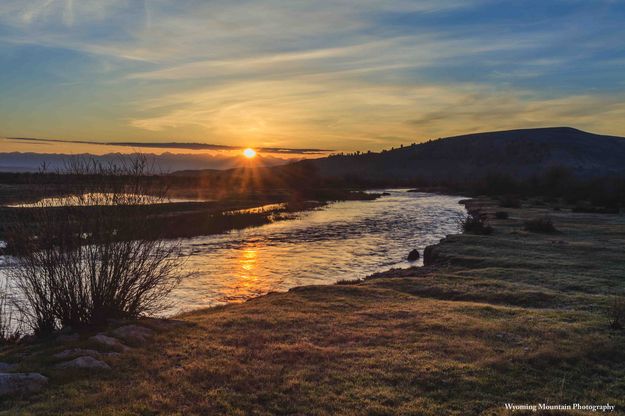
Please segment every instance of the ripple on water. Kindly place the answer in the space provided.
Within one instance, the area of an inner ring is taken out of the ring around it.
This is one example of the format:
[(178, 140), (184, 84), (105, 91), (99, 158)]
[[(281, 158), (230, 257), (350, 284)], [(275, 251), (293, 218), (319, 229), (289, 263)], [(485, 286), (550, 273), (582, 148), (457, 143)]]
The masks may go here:
[[(359, 278), (394, 267), (405, 267), (422, 264), (406, 262), (406, 257), (409, 251), (415, 248), (422, 252), (425, 246), (436, 243), (444, 236), (458, 231), (458, 218), (464, 215), (464, 207), (458, 204), (462, 197), (420, 193), (409, 193), (404, 190), (391, 190), (390, 195), (371, 201), (350, 201), (334, 203), (320, 209), (301, 213), (291, 220), (277, 222), (263, 226), (216, 235), (199, 237), (183, 240), (188, 270), (196, 272), (194, 276), (185, 280), (171, 295), (171, 303), (176, 306), (170, 310), (169, 314), (230, 302), (239, 302), (273, 291), (284, 291), (292, 287), (311, 284), (332, 284), (339, 280)], [(4, 260), (0, 256), (0, 278)]]
[(444, 236), (458, 231), (458, 218), (464, 214), (464, 207), (458, 204), (462, 197), (421, 193), (409, 193), (404, 190), (392, 190), (390, 196), (371, 201), (350, 201), (334, 203), (320, 209), (302, 213), (295, 219), (215, 236), (197, 237), (183, 241), (189, 254), (187, 268), (198, 273), (186, 280), (171, 295), (176, 307), (171, 313), (228, 302), (239, 302), (272, 291), (283, 291), (295, 286), (311, 284), (331, 284), (339, 280), (360, 278), (393, 267), (405, 267), (422, 264), (406, 262), (407, 253), (415, 247), (421, 251), (428, 245), (436, 243)]

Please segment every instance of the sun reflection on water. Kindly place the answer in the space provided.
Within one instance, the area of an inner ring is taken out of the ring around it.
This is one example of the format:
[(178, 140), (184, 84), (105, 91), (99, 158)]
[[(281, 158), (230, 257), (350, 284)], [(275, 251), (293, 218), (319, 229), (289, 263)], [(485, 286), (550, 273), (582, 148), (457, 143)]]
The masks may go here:
[(416, 248), (422, 251), (426, 245), (435, 243), (445, 235), (457, 232), (458, 216), (464, 214), (464, 206), (457, 204), (461, 197), (429, 194), (409, 193), (404, 190), (391, 190), (391, 195), (372, 201), (348, 201), (331, 204), (322, 209), (302, 213), (292, 220), (216, 235), (197, 237), (185, 241), (188, 251), (188, 268), (196, 273), (193, 278), (184, 280), (170, 296), (175, 305), (168, 314), (220, 304), (241, 302), (269, 292), (285, 291), (295, 286), (318, 284), (331, 284), (341, 279), (354, 279), (394, 267), (409, 267), (416, 264), (406, 261), (407, 250)]
[(257, 250), (253, 249), (244, 249), (241, 254), (239, 261), (241, 267), (244, 271), (249, 272), (242, 277), (251, 278), (255, 269), (257, 260)]
[(242, 248), (236, 259), (235, 278), (232, 282), (224, 298), (230, 301), (242, 301), (259, 294), (265, 292), (269, 289), (266, 282), (259, 278), (258, 271), (259, 264), (258, 260), (258, 247)]

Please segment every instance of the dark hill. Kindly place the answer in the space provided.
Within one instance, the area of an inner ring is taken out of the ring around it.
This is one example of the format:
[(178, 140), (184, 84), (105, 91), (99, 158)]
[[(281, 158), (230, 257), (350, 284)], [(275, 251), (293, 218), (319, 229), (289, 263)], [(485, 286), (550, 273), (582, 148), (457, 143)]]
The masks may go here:
[(625, 138), (594, 134), (567, 127), (556, 127), (479, 133), (445, 138), (382, 152), (353, 155), (339, 155), (301, 162), (312, 166), (322, 177), (346, 177), (367, 180), (393, 181), (428, 180), (469, 180), (491, 174), (504, 174), (519, 178), (525, 178), (542, 173), (554, 167), (563, 167), (582, 177), (625, 175)]

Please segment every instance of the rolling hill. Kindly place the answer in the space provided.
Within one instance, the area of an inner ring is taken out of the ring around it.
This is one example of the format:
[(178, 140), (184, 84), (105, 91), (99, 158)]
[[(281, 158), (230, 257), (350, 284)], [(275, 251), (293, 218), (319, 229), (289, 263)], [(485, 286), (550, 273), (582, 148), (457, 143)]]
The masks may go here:
[(491, 174), (503, 174), (518, 178), (525, 178), (542, 173), (554, 167), (564, 167), (577, 175), (585, 177), (602, 176), (625, 176), (625, 138), (594, 134), (568, 127), (555, 127), (478, 133), (439, 139), (381, 152), (352, 155), (336, 155), (325, 158), (298, 162), (310, 166), (322, 177), (347, 177), (371, 180), (391, 181), (396, 180), (409, 181), (414, 179), (433, 180), (466, 180)]

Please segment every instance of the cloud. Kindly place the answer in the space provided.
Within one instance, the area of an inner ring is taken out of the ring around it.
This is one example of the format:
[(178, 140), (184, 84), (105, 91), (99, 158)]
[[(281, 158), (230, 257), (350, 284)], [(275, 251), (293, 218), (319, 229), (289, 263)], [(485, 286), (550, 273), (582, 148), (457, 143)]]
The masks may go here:
[[(64, 143), (85, 144), (138, 148), (178, 149), (189, 150), (241, 150), (245, 147), (202, 143), (185, 142), (110, 142), (82, 141), (53, 139), (31, 138), (10, 137), (4, 139), (15, 141), (22, 141), (37, 144)], [(303, 148), (296, 149), (292, 148), (270, 147), (260, 147), (255, 150), (268, 153), (303, 155), (308, 155), (325, 154), (332, 151), (327, 149)]]
[[(284, 1), (116, 0), (5, 0), (0, 3), (0, 49), (23, 52), (35, 47), (38, 56), (26, 60), (17, 52), (13, 61), (2, 61), (24, 79), (0, 81), (0, 86), (23, 85), (18, 92), (0, 98), (2, 134), (60, 137), (118, 138), (131, 144), (181, 146), (179, 137), (198, 145), (203, 139), (237, 148), (248, 145), (277, 149), (378, 149), (393, 142), (491, 129), (567, 124), (625, 135), (621, 103), (625, 95), (622, 12), (615, 2), (557, 2), (552, 4), (483, 0), (354, 0)], [(51, 67), (68, 82), (82, 81), (77, 88), (59, 91)], [(67, 59), (68, 51), (91, 64), (77, 65)], [(14, 107), (30, 109), (15, 115)], [(40, 71), (39, 78), (27, 74)]]

